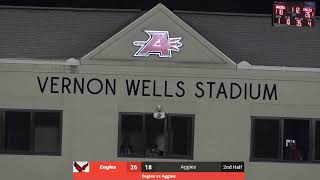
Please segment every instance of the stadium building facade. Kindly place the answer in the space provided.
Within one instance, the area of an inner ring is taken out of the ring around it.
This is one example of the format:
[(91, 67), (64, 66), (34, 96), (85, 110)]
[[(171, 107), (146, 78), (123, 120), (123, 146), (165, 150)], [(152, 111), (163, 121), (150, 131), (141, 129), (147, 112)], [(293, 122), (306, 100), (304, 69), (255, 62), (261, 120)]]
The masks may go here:
[(316, 26), (311, 28), (272, 27), (270, 15), (181, 12), (172, 12), (160, 4), (147, 12), (89, 9), (69, 9), (1, 7), (0, 12), (0, 98), (0, 179), (53, 179), (72, 179), (72, 162), (78, 160), (103, 161), (245, 161), (246, 179), (254, 180), (285, 179), (295, 180), (320, 178), (320, 96), (320, 32), (319, 19), (316, 19)]

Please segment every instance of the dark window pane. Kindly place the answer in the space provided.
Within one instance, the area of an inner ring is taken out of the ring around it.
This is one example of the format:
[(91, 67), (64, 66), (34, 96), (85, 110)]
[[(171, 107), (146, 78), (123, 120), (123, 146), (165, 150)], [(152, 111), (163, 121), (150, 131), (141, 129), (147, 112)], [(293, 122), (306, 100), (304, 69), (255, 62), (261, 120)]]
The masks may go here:
[(296, 120), (286, 119), (284, 122), (284, 140), (283, 144), (284, 160), (291, 160), (295, 161), (300, 160), (307, 160), (309, 159), (308, 155), (309, 149), (309, 121), (307, 120)]
[(141, 115), (122, 115), (121, 118), (121, 134), (120, 145), (119, 150), (120, 154), (131, 155), (143, 155), (144, 153), (144, 143), (143, 139), (144, 139), (142, 128), (143, 128), (143, 116)]
[(5, 142), (4, 147), (5, 151), (29, 151), (31, 146), (30, 143), (30, 112), (18, 112), (10, 111), (5, 113)]
[(253, 157), (256, 158), (263, 158), (274, 159), (279, 158), (279, 124), (280, 120), (259, 119), (255, 119), (253, 123), (253, 140), (254, 138), (253, 146)]
[(35, 128), (33, 129), (35, 130), (34, 135), (34, 151), (40, 153), (56, 153), (60, 152), (60, 121), (60, 113), (58, 112), (35, 112), (34, 115)]
[(164, 130), (164, 119), (155, 119), (152, 114), (147, 114), (149, 115), (146, 115), (146, 155), (149, 156), (163, 156), (165, 151), (165, 147)]
[(169, 119), (168, 130), (168, 141), (169, 139), (168, 145), (169, 149), (168, 154), (171, 155), (183, 155), (188, 156), (186, 155), (191, 155), (192, 141), (192, 117), (182, 116), (173, 116)]
[(3, 112), (0, 112), (0, 152), (3, 152), (4, 144), (5, 140), (4, 139), (5, 136), (4, 135), (5, 126), (4, 122), (2, 118), (3, 116)]
[(54, 127), (59, 128), (60, 126), (60, 117), (61, 113), (57, 112), (35, 112), (34, 114), (35, 122), (35, 126), (38, 127)]
[(316, 128), (315, 143), (315, 158), (316, 160), (320, 160), (320, 122), (316, 122)]

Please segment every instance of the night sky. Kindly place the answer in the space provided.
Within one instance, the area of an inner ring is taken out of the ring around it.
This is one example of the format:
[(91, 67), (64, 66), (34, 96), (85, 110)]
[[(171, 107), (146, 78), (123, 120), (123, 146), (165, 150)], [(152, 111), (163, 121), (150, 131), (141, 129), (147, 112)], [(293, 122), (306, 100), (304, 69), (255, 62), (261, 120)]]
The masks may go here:
[[(247, 13), (268, 14), (272, 14), (272, 8), (273, 0), (207, 0), (200, 0), (196, 1), (186, 0), (0, 0), (0, 5), (28, 6), (58, 7), (88, 8), (105, 8), (128, 9), (137, 9), (148, 10), (153, 7), (160, 2), (172, 10), (202, 11), (215, 12), (230, 12)], [(316, 0), (317, 8), (317, 15), (320, 16), (320, 0)]]

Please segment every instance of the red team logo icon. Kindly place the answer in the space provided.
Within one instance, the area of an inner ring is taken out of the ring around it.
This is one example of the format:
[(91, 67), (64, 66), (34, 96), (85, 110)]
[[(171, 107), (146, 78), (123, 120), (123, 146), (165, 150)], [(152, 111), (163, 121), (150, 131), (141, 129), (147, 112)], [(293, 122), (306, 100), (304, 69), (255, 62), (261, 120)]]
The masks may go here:
[(73, 164), (73, 171), (74, 173), (83, 172), (89, 172), (89, 162), (85, 161), (74, 161)]
[(135, 41), (134, 40), (133, 45), (137, 46), (141, 46), (139, 50), (134, 54), (134, 56), (141, 57), (147, 57), (152, 54), (157, 55), (160, 57), (172, 57), (172, 51), (179, 52), (180, 48), (183, 44), (180, 42), (182, 38), (181, 37), (175, 38), (170, 38), (169, 36), (169, 32), (167, 31), (151, 31), (145, 30), (145, 31), (149, 36), (148, 40), (146, 41)]

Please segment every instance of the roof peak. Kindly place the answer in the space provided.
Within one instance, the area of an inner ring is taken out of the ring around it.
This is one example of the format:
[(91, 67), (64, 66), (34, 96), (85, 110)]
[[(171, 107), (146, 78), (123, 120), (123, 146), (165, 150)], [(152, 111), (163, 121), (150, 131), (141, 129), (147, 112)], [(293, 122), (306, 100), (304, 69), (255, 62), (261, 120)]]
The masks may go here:
[[(160, 3), (123, 29), (96, 48), (80, 59), (87, 64), (110, 64), (115, 62), (123, 64), (161, 66), (194, 66), (194, 64), (200, 64), (207, 67), (222, 68), (235, 68), (235, 63), (229, 58), (194, 30), (170, 10)], [(174, 56), (172, 55), (172, 51), (175, 51)], [(169, 37), (169, 31), (171, 37)]]

